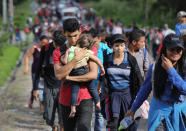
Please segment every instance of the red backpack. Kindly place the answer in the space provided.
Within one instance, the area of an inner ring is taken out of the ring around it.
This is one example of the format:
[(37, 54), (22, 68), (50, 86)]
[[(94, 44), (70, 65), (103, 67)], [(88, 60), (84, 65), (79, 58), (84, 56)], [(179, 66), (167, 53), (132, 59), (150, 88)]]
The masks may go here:
[(25, 27), (24, 31), (26, 32), (24, 33), (29, 33), (29, 28), (27, 27)]

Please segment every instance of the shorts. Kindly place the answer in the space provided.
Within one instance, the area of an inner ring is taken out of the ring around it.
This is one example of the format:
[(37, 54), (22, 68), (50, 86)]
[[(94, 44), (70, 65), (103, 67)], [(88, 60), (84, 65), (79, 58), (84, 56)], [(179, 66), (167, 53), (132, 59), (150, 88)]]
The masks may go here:
[(42, 102), (43, 102), (43, 89), (39, 89), (39, 101)]

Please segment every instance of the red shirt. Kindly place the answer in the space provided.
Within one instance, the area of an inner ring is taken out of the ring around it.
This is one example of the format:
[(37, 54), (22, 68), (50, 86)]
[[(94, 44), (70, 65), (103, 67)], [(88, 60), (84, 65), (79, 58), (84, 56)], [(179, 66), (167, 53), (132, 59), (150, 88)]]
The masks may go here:
[[(64, 85), (64, 81), (63, 80), (60, 90), (60, 98), (59, 100), (60, 104), (61, 104), (65, 106), (70, 106), (71, 104), (70, 105), (71, 97), (71, 89), (69, 85)], [(87, 99), (91, 99), (92, 97), (89, 92), (86, 86), (81, 86), (79, 90), (78, 98), (77, 102), (78, 100), (78, 106), (82, 100)], [(53, 60), (54, 64), (56, 64), (61, 63), (60, 58), (61, 56), (60, 49), (58, 48), (54, 50), (53, 55)], [(93, 51), (95, 56), (97, 56), (97, 49), (94, 45), (92, 48), (92, 52)]]

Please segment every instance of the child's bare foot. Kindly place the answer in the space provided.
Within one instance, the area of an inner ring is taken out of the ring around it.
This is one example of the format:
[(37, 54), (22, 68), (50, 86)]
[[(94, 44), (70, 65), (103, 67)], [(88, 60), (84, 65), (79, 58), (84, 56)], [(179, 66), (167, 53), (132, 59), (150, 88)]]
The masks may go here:
[(75, 116), (76, 111), (76, 107), (75, 106), (71, 106), (71, 111), (69, 117), (71, 118)]
[(100, 101), (96, 103), (96, 108), (97, 110), (101, 110)]

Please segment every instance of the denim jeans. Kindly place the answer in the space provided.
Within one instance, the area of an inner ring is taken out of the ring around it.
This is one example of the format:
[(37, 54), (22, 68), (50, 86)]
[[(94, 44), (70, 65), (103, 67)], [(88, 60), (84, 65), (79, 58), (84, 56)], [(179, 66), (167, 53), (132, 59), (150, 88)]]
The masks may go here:
[[(100, 111), (95, 108), (95, 120), (94, 127), (94, 131), (102, 131), (103, 130), (104, 122), (104, 118), (102, 114), (101, 115), (101, 111)], [(101, 98), (102, 93), (100, 93), (99, 96)]]
[[(99, 102), (100, 100), (99, 95), (93, 81), (85, 82), (86, 83), (72, 81), (70, 82), (71, 92), (71, 105), (72, 105), (76, 106), (77, 104), (77, 100), (79, 92), (79, 90), (80, 86), (84, 84), (85, 85), (88, 87), (88, 90), (93, 98), (95, 103)], [(83, 66), (72, 70), (70, 74), (70, 76), (78, 76), (83, 75), (89, 72), (89, 68), (85, 66)]]
[(94, 131), (102, 131), (104, 124), (104, 119), (102, 113), (101, 115), (101, 111), (95, 109), (95, 118)]
[(164, 119), (156, 129), (156, 131), (166, 131), (167, 129), (166, 128), (166, 124)]
[(63, 125), (62, 114), (62, 112), (59, 101), (60, 89), (61, 88), (53, 88), (47, 87), (47, 84), (45, 83), (44, 91), (43, 91), (44, 107), (44, 112), (43, 116), (46, 121), (47, 125), (53, 126), (55, 122), (55, 115), (57, 111), (58, 114), (58, 121), (60, 125)]

